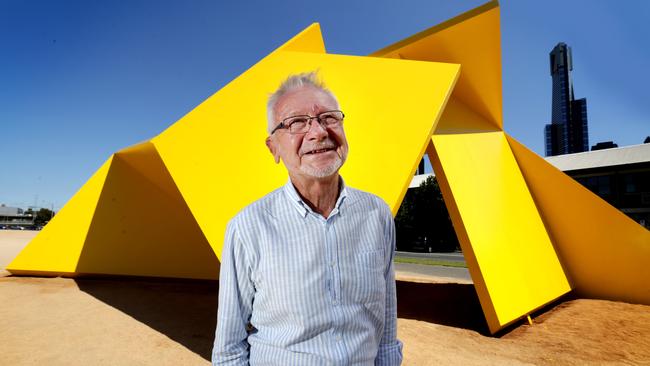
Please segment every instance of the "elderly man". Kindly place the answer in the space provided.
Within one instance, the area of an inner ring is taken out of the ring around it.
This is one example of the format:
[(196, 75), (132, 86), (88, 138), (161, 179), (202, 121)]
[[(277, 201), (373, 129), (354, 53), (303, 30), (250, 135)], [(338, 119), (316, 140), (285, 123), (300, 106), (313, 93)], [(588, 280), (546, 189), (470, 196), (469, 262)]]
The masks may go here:
[(315, 72), (290, 76), (269, 99), (267, 146), (277, 163), (282, 160), (290, 178), (286, 184), (245, 208), (228, 223), (222, 257), (217, 328), (212, 358), (215, 365), (397, 365), (401, 363), (402, 344), (396, 337), (396, 302), (393, 257), (395, 241), (394, 224), (390, 210), (379, 197), (346, 186), (338, 173), (347, 156), (348, 146), (343, 128), (344, 115), (335, 97), (317, 78)]

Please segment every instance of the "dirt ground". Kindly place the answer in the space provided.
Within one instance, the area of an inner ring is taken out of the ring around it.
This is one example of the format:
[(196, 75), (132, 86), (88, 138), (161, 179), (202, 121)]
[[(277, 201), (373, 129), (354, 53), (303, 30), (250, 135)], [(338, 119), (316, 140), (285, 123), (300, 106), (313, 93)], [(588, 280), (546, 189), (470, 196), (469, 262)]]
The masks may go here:
[[(208, 365), (216, 321), (218, 287), (215, 282), (126, 279), (87, 279), (16, 277), (0, 272), (0, 365)], [(586, 299), (566, 299), (535, 317), (533, 325), (518, 324), (497, 337), (488, 336), (485, 322), (473, 285), (465, 283), (446, 283), (435, 280), (424, 282), (421, 278), (418, 282), (398, 281), (398, 336), (404, 343), (404, 365), (650, 365), (650, 306)], [(28, 234), (0, 232), (0, 267), (4, 267), (13, 256), (5, 253), (17, 252), (28, 238)]]

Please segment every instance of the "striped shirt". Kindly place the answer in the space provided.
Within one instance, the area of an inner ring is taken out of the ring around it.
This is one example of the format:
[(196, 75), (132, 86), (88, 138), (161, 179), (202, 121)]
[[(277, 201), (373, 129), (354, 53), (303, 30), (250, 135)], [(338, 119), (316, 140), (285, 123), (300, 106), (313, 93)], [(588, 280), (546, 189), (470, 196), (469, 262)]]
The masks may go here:
[(327, 219), (314, 212), (300, 197), (290, 180), (285, 186), (274, 191), (245, 208), (228, 223), (222, 257), (217, 328), (212, 356), (212, 365), (400, 365), (402, 358), (402, 344), (396, 337), (396, 299), (393, 260), (395, 241), (394, 222), (388, 206), (377, 196), (347, 187), (343, 183), (336, 205)]

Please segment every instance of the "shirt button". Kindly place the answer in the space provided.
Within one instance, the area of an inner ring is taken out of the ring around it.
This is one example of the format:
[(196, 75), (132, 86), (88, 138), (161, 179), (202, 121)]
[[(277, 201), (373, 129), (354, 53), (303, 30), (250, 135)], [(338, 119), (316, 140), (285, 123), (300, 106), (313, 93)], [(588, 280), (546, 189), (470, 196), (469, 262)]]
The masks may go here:
[(339, 303), (339, 301), (337, 300), (333, 300), (333, 305), (338, 305)]
[(337, 342), (340, 342), (342, 339), (340, 335), (337, 335), (335, 338)]
[(331, 267), (334, 267), (335, 265), (335, 261), (334, 263), (333, 261), (329, 263), (330, 268)]

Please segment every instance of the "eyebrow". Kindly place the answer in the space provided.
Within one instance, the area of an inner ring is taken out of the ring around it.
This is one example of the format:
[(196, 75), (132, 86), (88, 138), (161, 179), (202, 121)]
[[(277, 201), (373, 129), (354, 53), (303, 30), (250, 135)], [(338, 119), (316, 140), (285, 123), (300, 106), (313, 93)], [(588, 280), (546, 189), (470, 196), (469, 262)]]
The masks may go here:
[(296, 112), (297, 111), (292, 111), (289, 113), (287, 113), (287, 117), (286, 118), (293, 116), (302, 115), (308, 115), (308, 114)]
[[(291, 110), (290, 113), (287, 113), (287, 117), (282, 118), (284, 119), (295, 116), (310, 116), (312, 115), (308, 113), (310, 112), (305, 113), (301, 113), (296, 111), (297, 110)], [(321, 112), (315, 113), (317, 114), (322, 113), (326, 111), (334, 110), (339, 107), (338, 106), (333, 109), (329, 109), (322, 107), (324, 108)]]

